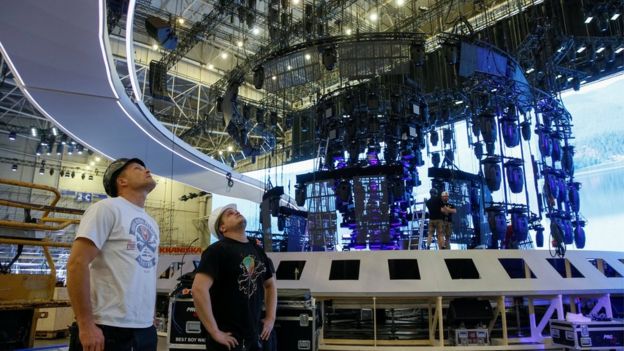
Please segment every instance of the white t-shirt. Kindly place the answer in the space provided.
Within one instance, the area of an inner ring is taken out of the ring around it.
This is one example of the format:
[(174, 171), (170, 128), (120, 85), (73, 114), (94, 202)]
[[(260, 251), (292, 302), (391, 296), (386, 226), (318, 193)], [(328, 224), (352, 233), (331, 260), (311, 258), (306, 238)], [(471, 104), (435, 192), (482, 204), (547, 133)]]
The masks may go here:
[(90, 265), (90, 278), (91, 302), (95, 323), (117, 327), (134, 328), (144, 328), (153, 325), (155, 305), (159, 235), (158, 225), (145, 211), (122, 197), (104, 199), (89, 207), (82, 218), (76, 236), (90, 239), (100, 251)]

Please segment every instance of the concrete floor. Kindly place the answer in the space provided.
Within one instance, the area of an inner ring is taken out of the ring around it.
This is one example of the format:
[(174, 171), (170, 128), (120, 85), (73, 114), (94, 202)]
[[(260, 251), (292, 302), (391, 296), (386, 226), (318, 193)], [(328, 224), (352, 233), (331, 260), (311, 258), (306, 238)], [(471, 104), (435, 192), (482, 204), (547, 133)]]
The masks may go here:
[[(63, 338), (59, 339), (45, 340), (41, 339), (35, 340), (34, 345), (34, 350), (51, 351), (68, 351), (68, 338)], [(159, 336), (158, 341), (158, 351), (164, 351), (168, 350), (166, 337), (162, 336)]]

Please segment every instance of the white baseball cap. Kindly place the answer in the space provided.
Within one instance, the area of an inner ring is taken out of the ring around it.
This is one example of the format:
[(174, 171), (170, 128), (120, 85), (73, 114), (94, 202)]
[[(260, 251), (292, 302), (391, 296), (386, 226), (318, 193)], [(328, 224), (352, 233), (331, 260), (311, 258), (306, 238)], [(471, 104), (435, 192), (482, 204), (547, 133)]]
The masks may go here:
[(208, 225), (210, 234), (220, 238), (223, 236), (219, 229), (219, 223), (220, 218), (225, 210), (230, 209), (230, 208), (236, 210), (237, 208), (236, 204), (231, 203), (215, 209), (211, 212), (208, 221)]

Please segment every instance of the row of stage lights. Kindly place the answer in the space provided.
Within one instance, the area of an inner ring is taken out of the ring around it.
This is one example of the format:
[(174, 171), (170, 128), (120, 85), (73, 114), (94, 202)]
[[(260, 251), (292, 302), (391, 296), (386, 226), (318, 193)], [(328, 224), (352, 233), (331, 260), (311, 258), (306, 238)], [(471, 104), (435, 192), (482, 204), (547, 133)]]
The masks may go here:
[[(48, 130), (42, 130), (32, 126), (30, 130), (30, 135), (35, 138), (40, 137), (40, 141), (37, 145), (35, 152), (37, 156), (45, 155), (50, 156), (55, 152), (57, 156), (61, 156), (66, 149), (68, 155), (73, 155), (74, 153), (81, 155), (86, 152), (91, 155), (93, 152), (87, 149), (82, 145), (73, 140), (66, 135), (59, 132), (57, 128), (53, 127)], [(10, 141), (15, 141), (17, 138), (17, 132), (13, 131), (10, 131), (8, 137)]]
[[(50, 167), (48, 170), (48, 175), (53, 176), (58, 170), (60, 177), (72, 178), (76, 178), (77, 174), (76, 170), (61, 168)], [(91, 181), (94, 179), (94, 175), (99, 177), (99, 170), (95, 168), (94, 173), (88, 173), (83, 170), (80, 177), (83, 180), (87, 179)], [(39, 167), (38, 171), (39, 175), (45, 175), (47, 167), (46, 160), (42, 160)], [(17, 172), (19, 169), (19, 163), (13, 163), (11, 167), (11, 172)], [(77, 173), (81, 172), (80, 168)], [(33, 165), (36, 167), (37, 164)]]

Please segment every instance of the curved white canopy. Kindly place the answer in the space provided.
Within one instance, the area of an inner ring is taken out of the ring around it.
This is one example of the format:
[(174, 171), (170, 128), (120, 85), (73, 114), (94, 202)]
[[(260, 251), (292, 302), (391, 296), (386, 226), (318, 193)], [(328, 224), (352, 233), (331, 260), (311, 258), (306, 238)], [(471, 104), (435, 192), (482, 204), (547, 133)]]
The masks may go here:
[[(122, 157), (138, 157), (144, 160), (150, 169), (156, 174), (174, 179), (207, 192), (260, 202), (265, 189), (262, 182), (234, 172), (231, 168), (201, 153), (177, 137), (161, 125), (142, 103), (133, 101), (127, 96), (114, 67), (106, 30), (105, 1), (63, 0), (51, 2), (35, 0), (21, 0), (4, 4), (0, 13), (0, 50), (17, 78), (16, 82), (29, 100), (48, 118), (53, 121), (67, 134), (82, 144), (112, 159)], [(234, 187), (227, 187), (226, 173), (231, 173)], [(134, 62), (130, 56), (127, 62)]]

